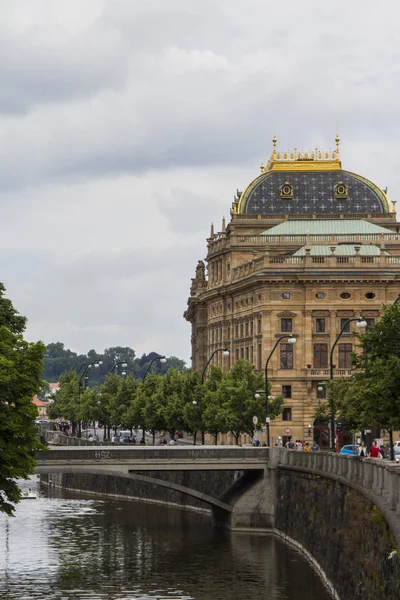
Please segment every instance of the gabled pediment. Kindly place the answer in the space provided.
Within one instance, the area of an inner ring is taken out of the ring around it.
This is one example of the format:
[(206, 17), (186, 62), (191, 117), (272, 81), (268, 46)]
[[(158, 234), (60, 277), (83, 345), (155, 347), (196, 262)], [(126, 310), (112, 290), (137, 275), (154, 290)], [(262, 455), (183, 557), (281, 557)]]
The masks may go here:
[(277, 314), (277, 316), (281, 318), (293, 318), (297, 316), (297, 314), (289, 311), (284, 311)]

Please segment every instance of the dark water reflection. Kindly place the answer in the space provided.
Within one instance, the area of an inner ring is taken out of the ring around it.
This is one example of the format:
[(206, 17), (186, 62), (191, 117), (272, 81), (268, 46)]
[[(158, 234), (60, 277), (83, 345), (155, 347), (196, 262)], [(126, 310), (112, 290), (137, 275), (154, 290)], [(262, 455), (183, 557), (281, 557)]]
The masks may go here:
[(210, 600), (262, 599), (275, 600), (326, 600), (330, 597), (319, 578), (299, 553), (272, 537), (229, 533), (214, 528), (208, 516), (158, 505), (130, 502), (94, 500), (58, 492), (54, 497), (42, 496), (36, 500), (24, 500), (17, 509), (15, 519), (0, 516), (0, 599), (5, 600), (39, 599), (57, 600), (88, 599), (127, 600), (155, 598)]

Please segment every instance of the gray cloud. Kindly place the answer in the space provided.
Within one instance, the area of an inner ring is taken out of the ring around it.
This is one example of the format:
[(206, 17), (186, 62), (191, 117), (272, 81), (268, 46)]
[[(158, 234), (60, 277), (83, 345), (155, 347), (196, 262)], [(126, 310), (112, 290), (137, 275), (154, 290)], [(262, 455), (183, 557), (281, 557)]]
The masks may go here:
[(36, 0), (0, 0), (0, 203), (2, 278), (18, 308), (29, 317), (29, 335), (50, 341), (58, 339), (79, 350), (122, 343), (132, 345), (141, 351), (157, 349), (188, 358), (190, 331), (181, 318), (197, 259), (203, 257), (211, 220), (218, 226), (224, 213), (227, 218), (233, 194), (258, 174), (259, 161), (267, 159), (275, 120), (279, 147), (332, 147), (337, 119), (343, 140), (342, 157), (346, 168), (364, 174), (395, 193), (400, 181), (397, 152), (399, 89), (398, 4), (391, 0), (381, 6), (370, 0), (328, 4), (313, 0), (277, 4), (263, 0), (168, 0), (84, 0)]

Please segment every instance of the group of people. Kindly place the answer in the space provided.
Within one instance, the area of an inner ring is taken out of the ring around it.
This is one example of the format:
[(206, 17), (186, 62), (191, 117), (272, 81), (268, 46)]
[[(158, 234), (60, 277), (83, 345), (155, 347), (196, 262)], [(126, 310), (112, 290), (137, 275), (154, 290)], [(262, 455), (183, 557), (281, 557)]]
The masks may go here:
[(286, 442), (285, 447), (288, 449), (307, 452), (317, 452), (320, 450), (319, 446), (315, 440), (313, 442), (310, 446), (310, 442), (305, 442), (301, 440), (298, 440), (294, 441), (291, 439)]
[(377, 442), (373, 441), (369, 449), (366, 446), (363, 440), (357, 449), (358, 456), (363, 457), (368, 457), (378, 459), (386, 459), (391, 460), (391, 449), (390, 444), (386, 447), (383, 445), (378, 446)]

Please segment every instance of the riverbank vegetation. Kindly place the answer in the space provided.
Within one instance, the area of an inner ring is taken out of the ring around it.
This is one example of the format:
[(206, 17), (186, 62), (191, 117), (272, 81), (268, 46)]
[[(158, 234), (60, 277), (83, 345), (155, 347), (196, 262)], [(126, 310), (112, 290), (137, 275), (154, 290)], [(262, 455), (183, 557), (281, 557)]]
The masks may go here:
[[(78, 354), (66, 348), (62, 342), (47, 344), (44, 356), (42, 378), (46, 382), (58, 382), (63, 374), (69, 371), (78, 371), (82, 364), (95, 362), (99, 363), (99, 368), (91, 371), (91, 384), (97, 386), (104, 383), (107, 376), (116, 364), (125, 364), (124, 370), (135, 378), (141, 380), (154, 357), (160, 356), (155, 351), (138, 357), (132, 348), (119, 346), (108, 348), (101, 353), (93, 349), (85, 354)], [(177, 357), (166, 357), (164, 362), (155, 361), (152, 366), (152, 371), (163, 376), (171, 367), (183, 372), (186, 368), (185, 362)], [(46, 383), (43, 390), (46, 391)]]
[[(264, 387), (263, 375), (255, 373), (251, 364), (241, 359), (225, 374), (220, 367), (211, 366), (209, 378), (203, 384), (199, 373), (170, 368), (165, 375), (149, 374), (142, 383), (131, 375), (123, 377), (114, 372), (109, 374), (103, 384), (83, 390), (80, 385), (80, 376), (74, 371), (65, 372), (60, 378), (60, 387), (47, 411), (52, 419), (66, 419), (72, 423), (73, 431), (77, 431), (79, 422), (98, 423), (103, 427), (108, 439), (113, 426), (129, 430), (136, 429), (151, 432), (154, 440), (156, 433), (167, 431), (171, 436), (177, 431), (186, 431), (193, 435), (195, 444), (199, 436), (207, 432), (213, 435), (216, 443), (219, 433), (233, 433), (238, 444), (240, 433), (254, 434), (253, 416), (258, 417), (258, 423), (264, 423), (266, 414), (264, 393), (255, 393)], [(272, 419), (282, 412), (283, 400), (280, 396), (269, 399), (269, 415)]]
[(357, 334), (359, 351), (353, 355), (353, 375), (347, 379), (336, 379), (328, 384), (328, 402), (323, 406), (319, 406), (319, 416), (324, 412), (327, 419), (332, 411), (337, 421), (349, 431), (361, 431), (378, 425), (389, 433), (392, 457), (394, 461), (393, 432), (400, 430), (400, 303), (383, 307), (383, 313), (378, 323), (361, 334)]
[(0, 283), (0, 511), (9, 515), (13, 513), (14, 505), (21, 498), (21, 491), (15, 479), (26, 478), (35, 470), (35, 451), (42, 448), (38, 440), (35, 419), (37, 415), (37, 408), (32, 402), (32, 398), (40, 388), (43, 356), (46, 347), (41, 342), (29, 343), (22, 337), (26, 327), (26, 319), (17, 313), (10, 300), (4, 297), (5, 287)]

